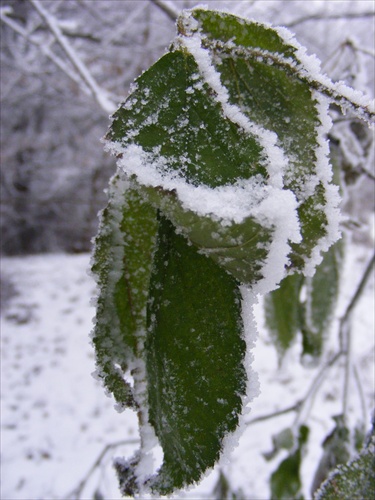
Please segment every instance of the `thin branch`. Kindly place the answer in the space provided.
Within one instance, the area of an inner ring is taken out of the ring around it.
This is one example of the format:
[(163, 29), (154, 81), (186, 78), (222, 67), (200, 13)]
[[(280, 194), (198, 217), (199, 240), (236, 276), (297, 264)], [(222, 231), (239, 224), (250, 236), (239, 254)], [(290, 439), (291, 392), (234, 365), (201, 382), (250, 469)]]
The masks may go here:
[(104, 111), (110, 113), (115, 110), (115, 104), (108, 96), (108, 92), (101, 88), (96, 81), (87, 67), (70, 44), (69, 42), (63, 34), (58, 24), (54, 19), (41, 4), (39, 0), (29, 0), (29, 1), (37, 11), (48, 27), (74, 67), (91, 92), (94, 98)]
[(299, 24), (312, 21), (332, 21), (344, 19), (346, 20), (351, 19), (360, 19), (370, 17), (374, 17), (375, 13), (372, 11), (366, 11), (368, 12), (356, 13), (349, 13), (327, 14), (329, 15), (321, 14), (315, 14), (303, 16), (299, 18), (287, 23), (282, 23), (287, 27), (293, 27)]
[(298, 411), (302, 404), (303, 404), (303, 400), (299, 400), (293, 405), (283, 409), (282, 410), (278, 410), (274, 412), (256, 417), (245, 423), (247, 424), (244, 425), (251, 425), (276, 417), (295, 411)]
[(179, 16), (179, 12), (173, 4), (164, 0), (150, 0), (150, 1), (162, 10), (171, 20), (175, 22)]
[(71, 498), (75, 500), (79, 499), (80, 496), (88, 481), (97, 468), (99, 467), (107, 452), (111, 449), (115, 448), (119, 446), (131, 444), (138, 444), (140, 439), (129, 439), (127, 440), (119, 441), (114, 443), (108, 444), (104, 447), (95, 461), (86, 474), (76, 487), (65, 497), (67, 498)]
[(367, 407), (366, 403), (363, 389), (361, 381), (359, 375), (357, 367), (353, 364), (353, 369), (354, 377), (357, 385), (362, 411), (363, 424), (367, 425)]
[(366, 285), (368, 280), (371, 275), (372, 268), (375, 263), (375, 251), (367, 265), (360, 281), (356, 290), (348, 304), (346, 309), (343, 315), (340, 320), (340, 327), (345, 324), (348, 320), (354, 309)]
[(352, 368), (351, 335), (351, 330), (349, 322), (346, 322), (343, 327), (343, 331), (342, 336), (345, 332), (345, 362), (344, 379), (343, 390), (342, 413), (345, 421), (347, 414), (349, 397), (350, 381), (350, 373)]
[(351, 334), (350, 321), (353, 311), (359, 300), (371, 274), (372, 268), (375, 262), (375, 251), (366, 267), (361, 279), (354, 294), (349, 302), (343, 315), (340, 320), (339, 329), (339, 334), (341, 349), (346, 353), (345, 370), (343, 396), (343, 414), (345, 418), (347, 411), (349, 395), (349, 390), (351, 366)]
[(339, 351), (323, 366), (314, 379), (311, 385), (303, 399), (294, 421), (294, 426), (297, 427), (301, 419), (303, 412), (307, 406), (310, 399), (310, 403), (306, 412), (307, 416), (310, 411), (314, 401), (315, 396), (318, 390), (324, 381), (330, 368), (337, 362), (344, 353), (341, 351)]
[(73, 72), (70, 69), (65, 63), (65, 62), (52, 52), (47, 45), (39, 42), (17, 23), (10, 19), (8, 15), (8, 11), (4, 9), (0, 9), (0, 20), (9, 27), (24, 38), (29, 42), (35, 46), (49, 59), (72, 80), (79, 85), (86, 94), (90, 94), (90, 91), (87, 85), (83, 84), (82, 80)]

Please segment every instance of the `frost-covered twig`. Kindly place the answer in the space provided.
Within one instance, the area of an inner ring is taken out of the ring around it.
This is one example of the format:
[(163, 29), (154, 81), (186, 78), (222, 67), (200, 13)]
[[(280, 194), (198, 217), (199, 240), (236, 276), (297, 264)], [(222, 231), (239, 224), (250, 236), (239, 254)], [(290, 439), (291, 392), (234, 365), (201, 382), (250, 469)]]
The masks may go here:
[(41, 4), (39, 0), (29, 0), (49, 28), (53, 35), (84, 82), (90, 90), (95, 99), (105, 112), (111, 113), (115, 110), (116, 104), (108, 97), (108, 92), (101, 88), (93, 77), (89, 70), (63, 34), (57, 22)]
[[(308, 415), (313, 404), (315, 396), (318, 390), (322, 384), (326, 377), (329, 370), (340, 358), (343, 354), (343, 352), (339, 351), (322, 367), (314, 379), (302, 401), (302, 403), (299, 408), (293, 424), (296, 429), (302, 419), (303, 411)], [(308, 402), (310, 404), (307, 406)]]
[(38, 41), (30, 34), (16, 22), (9, 18), (8, 14), (10, 13), (10, 9), (0, 9), (0, 17), (1, 21), (12, 29), (24, 38), (29, 42), (35, 46), (49, 59), (61, 70), (70, 78), (76, 83), (81, 86), (83, 91), (87, 94), (91, 93), (86, 85), (82, 86), (82, 81), (59, 57), (50, 50), (48, 46)]
[(352, 13), (344, 13), (346, 12), (334, 14), (314, 14), (303, 16), (294, 20), (289, 22), (283, 23), (285, 27), (293, 27), (300, 24), (311, 21), (333, 21), (343, 19), (347, 20), (348, 19), (358, 19), (370, 17), (374, 17), (375, 15), (374, 11), (364, 11), (366, 12)]
[(345, 366), (344, 384), (343, 397), (343, 415), (345, 416), (347, 412), (349, 393), (349, 389), (351, 366), (351, 332), (350, 323), (351, 315), (360, 298), (369, 278), (371, 274), (372, 268), (375, 262), (375, 252), (367, 265), (357, 288), (348, 304), (344, 313), (340, 320), (339, 331), (339, 336), (341, 347), (341, 351), (345, 353), (346, 357)]
[(356, 367), (353, 362), (353, 370), (355, 381), (357, 385), (359, 397), (361, 405), (362, 411), (362, 415), (363, 423), (366, 424), (367, 422), (367, 408), (363, 389), (361, 381), (359, 375), (357, 367)]
[(113, 443), (107, 444), (100, 453), (95, 461), (86, 474), (76, 487), (68, 494), (66, 496), (67, 499), (77, 500), (81, 497), (82, 492), (91, 476), (100, 465), (105, 456), (109, 450), (115, 448), (119, 446), (133, 444), (138, 444), (140, 440), (136, 439), (130, 439), (126, 440), (120, 441)]
[(179, 14), (179, 10), (170, 2), (163, 0), (151, 0), (152, 4), (153, 3), (161, 9), (172, 21), (176, 21)]
[(347, 322), (355, 307), (357, 303), (360, 298), (369, 278), (371, 275), (372, 268), (375, 263), (375, 251), (367, 265), (360, 281), (356, 290), (348, 304), (346, 309), (343, 315), (340, 320), (340, 328)]
[(246, 421), (246, 425), (251, 425), (283, 415), (294, 411), (298, 411), (301, 406), (304, 400), (300, 400), (295, 403), (295, 404), (281, 410), (278, 410), (274, 412), (256, 417), (247, 422)]

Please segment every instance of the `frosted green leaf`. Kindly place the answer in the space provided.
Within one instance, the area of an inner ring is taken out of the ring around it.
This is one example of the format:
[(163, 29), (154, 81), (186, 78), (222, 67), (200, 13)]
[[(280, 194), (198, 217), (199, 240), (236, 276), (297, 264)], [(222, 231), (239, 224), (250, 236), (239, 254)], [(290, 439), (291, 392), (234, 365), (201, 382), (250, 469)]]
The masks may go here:
[(139, 186), (140, 191), (148, 202), (160, 208), (165, 216), (200, 249), (201, 253), (205, 254), (232, 274), (238, 281), (252, 285), (262, 279), (262, 265), (267, 256), (267, 246), (272, 233), (270, 229), (264, 227), (249, 217), (241, 223), (233, 223), (227, 226), (209, 216), (197, 215), (193, 210), (185, 210), (176, 198), (175, 193)]
[(329, 473), (333, 470), (340, 464), (346, 463), (350, 457), (349, 449), (350, 443), (350, 433), (345, 422), (343, 415), (334, 416), (333, 418), (336, 423), (334, 428), (330, 434), (325, 439), (323, 443), (323, 453), (317, 468), (311, 488), (311, 492), (312, 496), (314, 493), (324, 480), (328, 477)]
[(97, 281), (99, 289), (93, 338), (97, 360), (97, 375), (103, 380), (106, 387), (112, 393), (120, 406), (135, 405), (130, 385), (125, 380), (125, 374), (138, 354), (138, 345), (141, 337), (145, 335), (146, 327), (146, 318), (147, 292), (149, 285), (152, 257), (157, 228), (156, 211), (149, 205), (142, 201), (138, 192), (129, 182), (115, 176), (110, 183), (108, 206), (102, 211), (100, 226), (95, 241), (92, 269)]
[(272, 441), (273, 447), (270, 452), (263, 453), (264, 458), (268, 461), (276, 457), (279, 452), (283, 449), (289, 450), (293, 448), (295, 439), (293, 431), (291, 428), (285, 428), (272, 436)]
[(373, 499), (375, 495), (375, 437), (373, 433), (369, 441), (358, 456), (347, 464), (339, 466), (327, 479), (316, 493), (314, 497), (315, 500), (356, 500)]
[(303, 308), (300, 302), (300, 293), (304, 280), (303, 276), (299, 274), (295, 274), (287, 277), (283, 280), (277, 289), (268, 294), (265, 298), (265, 317), (268, 330), (275, 341), (275, 345), (278, 351), (280, 358), (282, 358), (285, 352), (292, 344), (301, 328), (301, 317), (303, 313)]
[(303, 449), (307, 442), (309, 431), (308, 427), (302, 425), (299, 429), (298, 443), (294, 451), (293, 451), (280, 463), (278, 467), (273, 473), (270, 480), (271, 490), (271, 496), (273, 500), (288, 500), (292, 499), (297, 500), (302, 499), (301, 489), (302, 485), (300, 475), (300, 471)]
[(236, 429), (242, 408), (242, 397), (246, 391), (247, 378), (244, 363), (246, 349), (241, 318), (241, 299), (236, 280), (189, 244), (183, 236), (177, 235), (171, 223), (162, 217), (160, 227), (151, 285), (149, 312), (149, 328), (146, 346), (146, 357), (149, 393), (150, 419), (164, 451), (164, 462), (156, 477), (151, 480), (150, 484), (155, 493), (165, 494), (199, 480), (204, 472), (215, 464), (219, 457), (225, 436)]
[[(319, 96), (312, 88), (307, 78), (303, 77), (298, 69), (303, 68), (306, 55), (288, 31), (279, 30), (254, 22), (250, 22), (229, 14), (197, 9), (192, 12), (196, 23), (187, 20), (179, 29), (187, 34), (198, 32), (202, 40), (202, 47), (210, 52), (215, 69), (220, 75), (221, 82), (229, 94), (229, 102), (237, 106), (252, 122), (276, 133), (280, 145), (288, 159), (288, 166), (284, 176), (285, 188), (292, 190), (300, 204), (298, 210), (303, 239), (300, 244), (292, 244), (293, 250), (290, 255), (292, 266), (302, 269), (321, 238), (327, 236), (327, 209), (331, 204), (325, 177), (329, 169), (325, 154)], [(322, 177), (321, 168), (325, 168), (326, 172)]]
[[(197, 8), (182, 13), (178, 21), (178, 33), (168, 52), (136, 80), (127, 99), (113, 116), (105, 147), (117, 157), (118, 173), (111, 184), (109, 205), (104, 211), (96, 243), (93, 270), (97, 274), (100, 291), (93, 339), (97, 354), (98, 374), (121, 405), (135, 402), (142, 426), (152, 425), (165, 454), (159, 472), (144, 471), (146, 447), (142, 433), (142, 450), (130, 461), (117, 464), (122, 490), (137, 493), (149, 488), (157, 494), (169, 494), (196, 481), (217, 462), (228, 434), (236, 429), (246, 390), (245, 353), (239, 284), (250, 285), (251, 293), (266, 293), (295, 271), (311, 277), (322, 253), (338, 238), (337, 191), (332, 185), (325, 135), (329, 127), (327, 105), (311, 86), (308, 67), (311, 62), (286, 30), (278, 30), (230, 15)], [(289, 292), (274, 302), (271, 320), (274, 330), (282, 325), (279, 343), (284, 351), (290, 344), (298, 327), (300, 275), (281, 284)], [(301, 427), (300, 443), (283, 467), (299, 463), (304, 432)], [(137, 369), (134, 394), (126, 380), (128, 372)], [(274, 485), (279, 484), (278, 473), (273, 476)], [(298, 308), (288, 308), (294, 299)]]
[[(211, 89), (199, 74), (199, 69), (193, 56), (184, 51), (175, 51), (165, 55), (138, 79), (136, 87), (130, 98), (115, 114), (107, 139), (129, 151), (142, 152), (146, 160), (159, 174), (170, 175), (174, 172), (192, 187), (201, 185), (213, 188), (234, 184), (240, 180), (256, 179), (256, 184), (262, 186), (268, 176), (264, 163), (266, 153), (255, 137), (246, 133), (224, 116), (220, 104), (213, 98)], [(204, 216), (183, 206), (174, 189), (167, 189), (159, 185), (151, 187), (146, 184), (152, 181), (152, 173), (145, 181), (141, 176), (141, 172), (135, 172), (139, 187), (152, 203), (158, 208), (197, 245), (218, 263), (229, 270), (239, 281), (252, 284), (261, 278), (260, 268), (267, 254), (267, 246), (271, 240), (274, 228), (266, 226), (252, 217), (248, 217), (241, 223), (222, 224), (221, 220), (208, 214)], [(120, 161), (124, 161), (124, 169), (127, 170), (135, 155), (129, 155), (123, 160), (120, 152)], [(136, 145), (138, 149), (130, 149), (131, 145)]]
[(307, 356), (317, 359), (322, 353), (324, 344), (333, 315), (337, 301), (338, 296), (343, 254), (343, 246), (342, 239), (334, 245), (324, 254), (322, 263), (316, 269), (314, 276), (306, 279), (306, 298), (304, 319), (302, 328), (303, 346), (303, 356)]

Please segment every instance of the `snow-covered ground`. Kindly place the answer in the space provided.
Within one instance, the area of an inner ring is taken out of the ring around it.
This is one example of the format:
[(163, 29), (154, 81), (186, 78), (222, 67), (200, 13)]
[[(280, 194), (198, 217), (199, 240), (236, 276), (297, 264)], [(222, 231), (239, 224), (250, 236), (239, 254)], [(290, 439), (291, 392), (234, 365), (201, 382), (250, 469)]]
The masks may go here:
[[(94, 282), (87, 272), (89, 265), (89, 255), (42, 255), (33, 257), (3, 258), (1, 263), (2, 287), (1, 335), (2, 353), (1, 380), (1, 457), (2, 461), (1, 496), (2, 500), (99, 499), (114, 500), (120, 497), (111, 463), (114, 456), (131, 456), (137, 446), (137, 423), (133, 412), (116, 413), (112, 401), (91, 374), (94, 369), (94, 353), (89, 339), (94, 311), (89, 302), (95, 291)], [(262, 393), (252, 404), (252, 410), (247, 420), (290, 406), (306, 394), (317, 371), (300, 367), (298, 345), (289, 353), (282, 367), (278, 367), (276, 354), (261, 324), (261, 306), (256, 309), (260, 332), (254, 354), (254, 367), (259, 375)], [(246, 426), (238, 446), (223, 469), (235, 491), (241, 489), (245, 500), (264, 500), (269, 498), (268, 477), (285, 455), (280, 454), (272, 463), (267, 462), (261, 454), (272, 449), (271, 435), (292, 424), (295, 414), (288, 413), (282, 416)], [(313, 474), (321, 453), (321, 442), (333, 426), (332, 416), (341, 412), (344, 379), (342, 365), (337, 365), (330, 372), (316, 399), (308, 423), (310, 430), (308, 453), (304, 462), (305, 496), (309, 498), (309, 489)], [(363, 297), (355, 311), (353, 326), (353, 357), (356, 361), (365, 394), (368, 427), (374, 398), (374, 279), (368, 283)], [(344, 276), (347, 284), (339, 308), (341, 312), (354, 290), (372, 249), (351, 247)], [(210, 475), (196, 488), (175, 496), (189, 498), (214, 498), (212, 494), (217, 478), (217, 471)], [(357, 387), (353, 383), (349, 405), (352, 423), (362, 416)], [(106, 446), (124, 441), (129, 443), (108, 449), (99, 465), (81, 491), (77, 488)], [(337, 348), (337, 340), (334, 331), (330, 349)]]

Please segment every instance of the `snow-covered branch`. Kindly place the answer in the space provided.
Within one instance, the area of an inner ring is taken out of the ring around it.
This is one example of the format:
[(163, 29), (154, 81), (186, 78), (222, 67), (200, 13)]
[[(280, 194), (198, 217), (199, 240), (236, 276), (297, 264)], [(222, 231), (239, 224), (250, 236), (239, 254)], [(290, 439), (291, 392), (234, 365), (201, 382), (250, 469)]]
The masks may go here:
[(90, 90), (94, 98), (104, 111), (111, 113), (115, 110), (116, 104), (109, 96), (107, 91), (106, 91), (100, 87), (83, 61), (63, 34), (61, 29), (53, 16), (49, 14), (47, 10), (42, 6), (39, 0), (29, 0), (42, 18), (53, 34), (56, 40), (65, 53), (72, 64), (83, 81)]
[(374, 11), (367, 11), (360, 13), (348, 13), (322, 14), (315, 14), (307, 15), (283, 24), (288, 27), (294, 27), (301, 24), (306, 22), (317, 21), (334, 21), (342, 19), (348, 20), (357, 19), (361, 19), (369, 17), (374, 17), (375, 15)]
[(24, 38), (29, 42), (35, 46), (50, 60), (61, 70), (70, 78), (76, 83), (81, 86), (82, 90), (87, 94), (91, 93), (86, 85), (82, 85), (82, 81), (65, 63), (62, 59), (51, 51), (48, 45), (40, 42), (17, 23), (10, 18), (8, 14), (10, 14), (12, 10), (5, 8), (0, 10), (0, 20)]
[(151, 0), (151, 2), (161, 9), (172, 21), (176, 21), (179, 14), (179, 11), (173, 3), (169, 1), (163, 0)]

